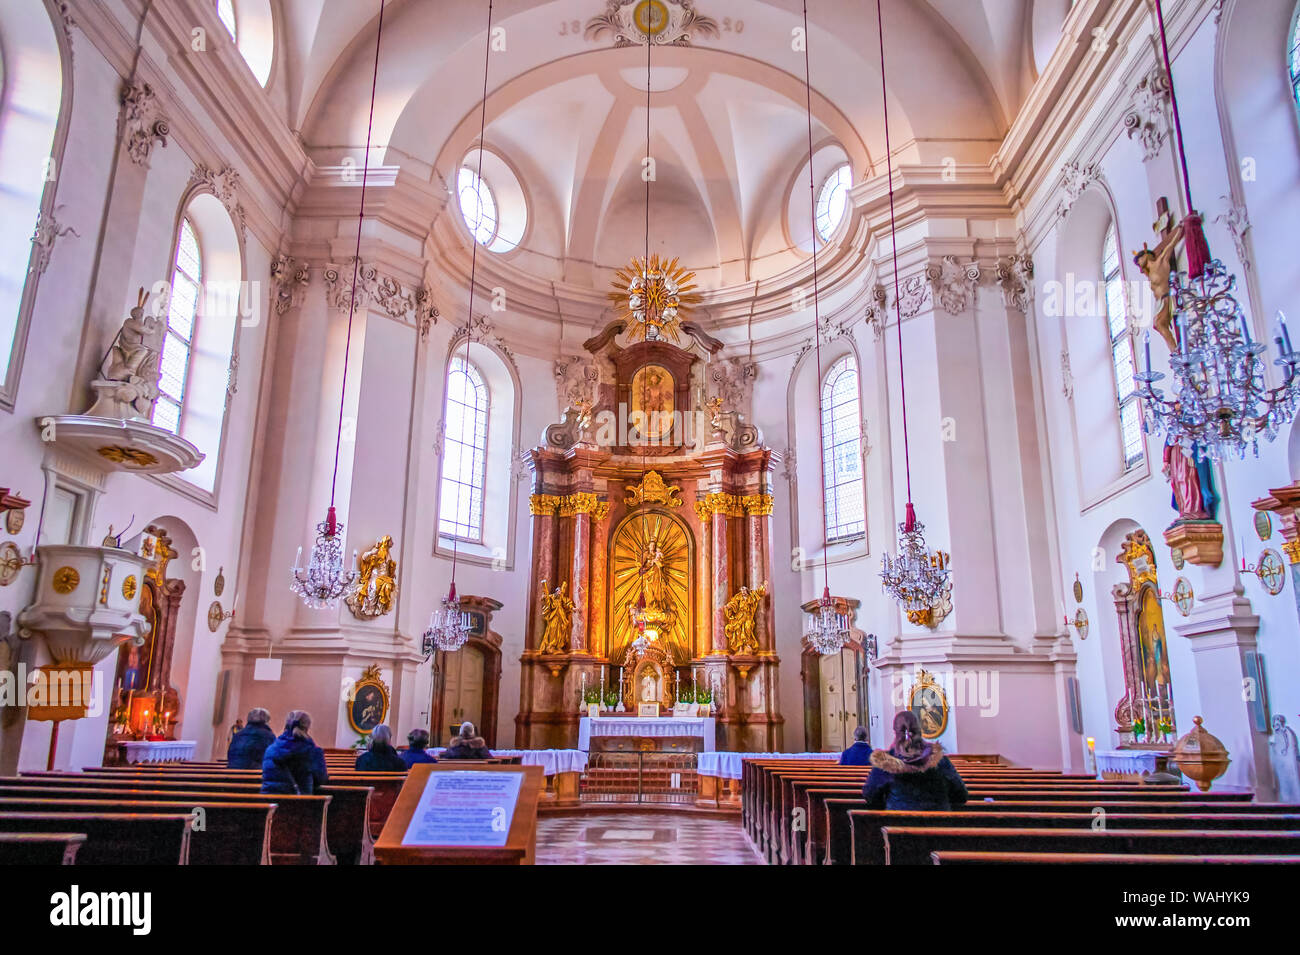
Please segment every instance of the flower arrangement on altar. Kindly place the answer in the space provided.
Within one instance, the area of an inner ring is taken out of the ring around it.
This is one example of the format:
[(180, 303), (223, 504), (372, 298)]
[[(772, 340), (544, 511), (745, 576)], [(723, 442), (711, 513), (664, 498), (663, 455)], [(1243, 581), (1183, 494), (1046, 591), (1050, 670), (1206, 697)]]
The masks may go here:
[(696, 698), (696, 694), (692, 687), (686, 686), (679, 690), (677, 703), (690, 704), (698, 702)]

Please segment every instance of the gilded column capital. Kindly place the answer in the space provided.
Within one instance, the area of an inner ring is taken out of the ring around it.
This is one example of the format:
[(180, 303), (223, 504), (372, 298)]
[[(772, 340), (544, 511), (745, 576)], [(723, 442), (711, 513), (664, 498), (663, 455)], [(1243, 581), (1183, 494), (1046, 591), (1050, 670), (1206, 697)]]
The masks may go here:
[(696, 514), (701, 523), (706, 526), (709, 524), (713, 511), (713, 507), (707, 496), (706, 498), (695, 501), (693, 506)]
[(773, 513), (774, 500), (772, 494), (763, 494), (749, 495), (742, 498), (744, 508), (749, 515), (767, 516)]
[(1291, 564), (1300, 564), (1300, 539), (1287, 541), (1281, 545), (1283, 551)]
[(608, 517), (610, 510), (610, 504), (605, 501), (597, 501), (592, 511), (593, 520), (598, 522), (604, 520)]
[(529, 499), (530, 513), (535, 516), (555, 516), (562, 499), (556, 495), (538, 494), (532, 494)]
[(598, 503), (595, 493), (589, 492), (578, 492), (559, 499), (558, 513), (560, 517), (569, 517), (579, 513), (593, 513)]

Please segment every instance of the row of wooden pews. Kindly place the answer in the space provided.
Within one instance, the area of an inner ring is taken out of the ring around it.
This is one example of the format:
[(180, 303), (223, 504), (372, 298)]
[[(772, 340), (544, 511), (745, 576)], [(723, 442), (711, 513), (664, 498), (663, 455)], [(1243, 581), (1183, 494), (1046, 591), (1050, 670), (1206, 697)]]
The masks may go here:
[(742, 780), (742, 821), (749, 839), (772, 864), (970, 864), (976, 862), (1015, 862), (1030, 854), (1036, 862), (1070, 862), (1087, 855), (1162, 861), (1203, 861), (1205, 857), (1300, 862), (1300, 805), (1253, 803), (1250, 793), (1198, 793), (1184, 785), (1098, 780), (1091, 776), (1008, 766), (984, 756), (973, 759), (951, 756), (969, 791), (969, 802), (951, 812), (868, 811), (861, 794), (870, 767), (843, 767), (814, 761), (769, 759), (744, 761)]
[[(330, 783), (312, 795), (261, 794), (261, 770), (230, 770), (222, 762), (187, 762), (89, 768), (81, 772), (34, 772), (0, 779), (0, 864), (30, 864), (57, 859), (66, 864), (233, 864), (362, 865), (374, 863), (374, 845), (406, 779), (406, 773), (364, 773), (355, 770), (356, 752), (326, 751)], [(482, 763), (462, 761), (466, 768)]]

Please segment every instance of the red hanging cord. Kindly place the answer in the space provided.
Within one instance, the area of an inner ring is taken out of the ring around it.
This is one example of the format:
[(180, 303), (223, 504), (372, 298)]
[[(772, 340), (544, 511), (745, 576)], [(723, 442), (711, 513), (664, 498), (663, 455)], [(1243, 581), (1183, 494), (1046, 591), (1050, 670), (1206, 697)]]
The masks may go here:
[(1161, 0), (1156, 0), (1156, 15), (1164, 67), (1169, 85), (1171, 111), (1173, 115), (1177, 148), (1188, 214), (1184, 217), (1183, 228), (1189, 278), (1198, 278), (1202, 276), (1210, 260), (1210, 254), (1204, 232), (1201, 215), (1196, 211), (1192, 198), (1189, 171), (1180, 114), (1173, 80), (1172, 67)]
[(883, 33), (883, 17), (881, 0), (877, 0), (877, 10), (881, 74), (881, 80), (886, 162), (889, 190), (891, 247), (899, 355), (900, 389), (907, 500), (905, 512), (905, 530), (912, 530), (916, 522), (910, 482), (910, 459), (906, 397), (905, 368), (903, 357), (903, 345), (901, 303), (897, 249), (895, 198), (892, 171), (892, 153), (889, 126), (885, 48)]
[(351, 289), (339, 410), (339, 419), (331, 484), (330, 503), (327, 514), (327, 533), (331, 536), (336, 533), (337, 524), (335, 504), (336, 487), (340, 456), (351, 338), (355, 309), (356, 291), (359, 274), (360, 251), (364, 218), (365, 200), (376, 94), (384, 9), (384, 0), (380, 0), (380, 5), (376, 39), (376, 48), (372, 79), (372, 83), (365, 152), (363, 160), (363, 176), (361, 189), (357, 239), (354, 260), (354, 275)]
[[(813, 147), (809, 39), (807, 4), (806, 0), (802, 3), (803, 15), (807, 133), (809, 165), (810, 214), (813, 271), (814, 341), (819, 409), (818, 419), (819, 431), (819, 464), (821, 480), (821, 497), (824, 535), (826, 530), (827, 508), (825, 473), (825, 435), (824, 410), (821, 406), (821, 391), (820, 326), (818, 280), (818, 233), (816, 225), (816, 201), (813, 162)], [(828, 547), (824, 545), (822, 549), (824, 590), (823, 599), (829, 599)]]

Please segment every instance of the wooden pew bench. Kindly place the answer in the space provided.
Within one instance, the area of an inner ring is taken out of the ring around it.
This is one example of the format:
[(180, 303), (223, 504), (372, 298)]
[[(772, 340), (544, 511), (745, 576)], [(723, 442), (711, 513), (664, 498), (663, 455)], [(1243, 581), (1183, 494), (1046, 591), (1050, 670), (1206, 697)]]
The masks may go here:
[(1300, 831), (1275, 832), (1252, 830), (1139, 830), (1001, 829), (983, 828), (957, 829), (885, 826), (882, 831), (888, 865), (931, 865), (930, 853), (940, 851), (1086, 853), (1128, 854), (1289, 855), (1300, 854)]
[(0, 836), (0, 865), (72, 865), (79, 850), (86, 840), (86, 834), (68, 832), (58, 833), (2, 832)]
[(77, 817), (82, 814), (109, 813), (170, 814), (181, 811), (183, 804), (195, 820), (190, 837), (189, 864), (194, 865), (255, 865), (271, 863), (270, 841), (272, 816), (276, 807), (272, 802), (219, 802), (197, 798), (190, 803), (181, 804), (165, 800), (124, 800), (116, 797), (88, 798), (83, 797), (63, 798), (63, 792), (51, 797), (42, 793), (19, 797), (8, 795), (0, 796), (0, 812), (57, 814), (67, 816), (66, 825), (75, 830)]
[(1232, 865), (1248, 864), (1269, 865), (1285, 864), (1300, 865), (1300, 855), (1277, 856), (1271, 855), (1244, 856), (1240, 855), (1205, 855), (1081, 853), (1006, 853), (984, 852), (944, 852), (931, 852), (932, 863), (954, 865), (989, 864), (1108, 865), (1185, 865), (1189, 864)]
[[(77, 865), (188, 865), (191, 829), (194, 818), (187, 813), (141, 814), (121, 813), (80, 813), (75, 819), (76, 831), (87, 837), (77, 855)], [(0, 832), (17, 833), (67, 833), (72, 820), (67, 814), (35, 812), (0, 812)]]

